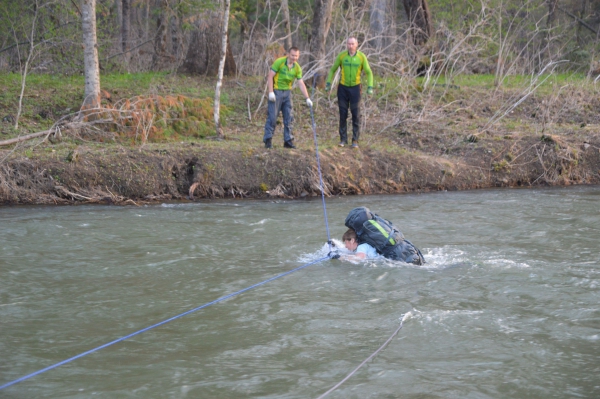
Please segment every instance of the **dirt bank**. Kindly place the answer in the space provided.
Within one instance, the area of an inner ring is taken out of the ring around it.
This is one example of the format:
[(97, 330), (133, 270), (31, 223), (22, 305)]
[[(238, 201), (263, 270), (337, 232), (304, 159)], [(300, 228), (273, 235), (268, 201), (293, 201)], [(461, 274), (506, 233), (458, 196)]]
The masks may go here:
[[(242, 150), (216, 149), (200, 143), (173, 145), (148, 145), (140, 149), (119, 146), (103, 147), (80, 145), (73, 150), (49, 150), (46, 155), (29, 158), (25, 156), (14, 157), (0, 164), (0, 204), (51, 204), (96, 203), (136, 204), (168, 200), (190, 200), (202, 198), (295, 198), (319, 195), (319, 183), (314, 150), (263, 149), (259, 146)], [(363, 147), (359, 150), (331, 147), (320, 151), (323, 175), (327, 195), (379, 194), (501, 187), (522, 187), (600, 183), (600, 135), (584, 131), (562, 136), (520, 137), (514, 134), (479, 138), (469, 137), (458, 139), (431, 132), (417, 135), (406, 134), (398, 136), (399, 152), (383, 152)]]

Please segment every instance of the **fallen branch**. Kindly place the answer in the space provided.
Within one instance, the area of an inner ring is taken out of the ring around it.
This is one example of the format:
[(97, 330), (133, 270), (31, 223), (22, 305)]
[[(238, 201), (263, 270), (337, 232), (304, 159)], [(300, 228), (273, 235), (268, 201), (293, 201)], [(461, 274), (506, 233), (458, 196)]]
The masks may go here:
[(0, 146), (5, 146), (28, 140), (46, 135), (49, 135), (54, 133), (54, 129), (51, 129), (44, 131), (30, 134), (11, 139), (3, 140), (5, 141), (0, 141)]

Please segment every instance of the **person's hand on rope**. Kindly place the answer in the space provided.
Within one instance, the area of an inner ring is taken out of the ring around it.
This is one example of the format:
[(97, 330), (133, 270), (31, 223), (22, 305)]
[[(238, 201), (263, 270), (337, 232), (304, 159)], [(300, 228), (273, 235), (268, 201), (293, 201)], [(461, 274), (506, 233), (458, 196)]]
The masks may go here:
[(373, 95), (373, 87), (371, 86), (370, 85), (367, 89), (367, 94), (369, 95)]
[(306, 101), (306, 103), (308, 107), (312, 107), (313, 105), (313, 103), (311, 99), (309, 98), (307, 98)]
[(329, 82), (327, 82), (325, 86), (325, 92), (329, 92), (331, 88), (331, 83)]
[(275, 92), (270, 92), (268, 95), (268, 99), (270, 102), (274, 102), (276, 101), (276, 97), (274, 93)]

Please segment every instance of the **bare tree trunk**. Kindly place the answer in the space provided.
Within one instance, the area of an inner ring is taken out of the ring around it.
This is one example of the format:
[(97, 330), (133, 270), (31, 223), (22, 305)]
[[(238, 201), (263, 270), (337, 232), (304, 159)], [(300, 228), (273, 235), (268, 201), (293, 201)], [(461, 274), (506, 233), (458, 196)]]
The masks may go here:
[(85, 78), (84, 99), (82, 109), (98, 108), (100, 101), (100, 79), (96, 32), (96, 0), (82, 0), (81, 9), (83, 38), (84, 50), (84, 74)]
[(152, 62), (152, 68), (155, 70), (161, 70), (166, 68), (169, 64), (169, 55), (167, 51), (167, 38), (169, 18), (168, 17), (168, 0), (156, 0), (157, 9), (159, 9), (157, 17), (157, 31), (154, 46), (154, 52)]
[(381, 49), (385, 45), (385, 41), (383, 35), (387, 31), (386, 22), (387, 0), (373, 0), (370, 6), (370, 27), (373, 37), (372, 42), (377, 49)]
[[(223, 28), (221, 15), (215, 12), (206, 12), (198, 22), (196, 22), (197, 28), (191, 34), (187, 53), (184, 61), (179, 69), (179, 73), (199, 74), (211, 76), (217, 76), (220, 62), (222, 57), (221, 50), (221, 43)], [(227, 55), (224, 67), (224, 75), (232, 76), (236, 74), (236, 66), (228, 36), (227, 37)]]
[(220, 95), (225, 64), (227, 55), (228, 33), (228, 26), (230, 6), (230, 0), (224, 0), (224, 8), (222, 29), (221, 48), (221, 57), (219, 65), (217, 82), (215, 91), (214, 106), (214, 118), (217, 137), (221, 139), (224, 137), (220, 122)]
[(538, 65), (538, 70), (542, 68), (542, 66), (547, 60), (551, 58), (550, 45), (552, 32), (556, 18), (556, 13), (558, 0), (545, 0), (548, 7), (548, 13), (546, 21), (546, 31), (542, 38), (541, 59)]
[(427, 0), (403, 0), (405, 11), (409, 21), (414, 46), (421, 46), (425, 44), (432, 35), (433, 30), (430, 11), (428, 5)]
[(171, 54), (177, 62), (180, 60), (180, 49), (182, 45), (180, 38), (179, 23), (179, 19), (177, 15), (173, 14), (170, 19), (170, 25), (171, 47)]
[(312, 24), (312, 34), (310, 46), (310, 63), (317, 66), (315, 69), (317, 75), (315, 75), (316, 85), (319, 87), (324, 87), (326, 77), (327, 73), (325, 65), (326, 38), (331, 24), (332, 16), (332, 12), (334, 0), (315, 0), (313, 21)]
[(14, 128), (18, 129), (19, 124), (19, 120), (22, 110), (22, 102), (24, 94), (26, 83), (27, 75), (30, 63), (32, 59), (35, 47), (34, 42), (34, 37), (35, 33), (38, 14), (39, 5), (36, 0), (34, 8), (35, 11), (33, 20), (32, 21), (32, 26), (29, 41), (30, 46), (28, 55), (24, 66), (22, 70), (21, 79), (21, 92), (20, 92), (18, 105), (17, 114), (15, 118), (15, 124)]
[(129, 52), (130, 44), (131, 8), (131, 0), (121, 0), (122, 5), (121, 36), (121, 42), (124, 59), (127, 65), (130, 58)]
[(150, 36), (150, 27), (149, 29), (151, 19), (150, 4), (150, 0), (146, 0), (145, 3), (144, 15), (145, 23), (145, 28), (143, 34), (143, 40), (146, 41)]
[(114, 0), (115, 10), (115, 14), (117, 26), (121, 26), (122, 22), (122, 0)]
[(284, 21), (284, 25), (286, 37), (286, 50), (289, 51), (289, 50), (292, 46), (291, 27), (290, 15), (289, 11), (288, 0), (282, 0), (281, 4), (281, 8), (283, 13)]
[[(581, 0), (581, 6), (578, 14), (579, 20), (585, 20), (585, 17), (587, 5), (587, 0)], [(581, 46), (585, 46), (584, 39), (582, 38), (581, 29), (581, 25), (578, 24), (576, 33), (577, 37), (577, 43)]]

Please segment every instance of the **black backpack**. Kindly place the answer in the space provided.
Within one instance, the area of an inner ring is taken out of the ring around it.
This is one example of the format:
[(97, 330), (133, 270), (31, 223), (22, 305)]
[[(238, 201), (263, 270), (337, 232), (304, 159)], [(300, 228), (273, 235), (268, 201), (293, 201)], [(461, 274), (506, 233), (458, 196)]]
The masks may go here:
[(418, 265), (426, 263), (420, 251), (410, 241), (406, 240), (401, 232), (393, 226), (391, 222), (380, 217), (365, 207), (358, 207), (350, 211), (345, 221), (345, 225), (355, 231), (357, 235), (359, 244), (366, 243), (374, 247), (378, 253), (389, 259), (401, 261)]

